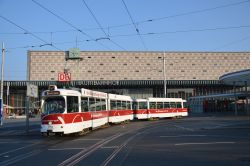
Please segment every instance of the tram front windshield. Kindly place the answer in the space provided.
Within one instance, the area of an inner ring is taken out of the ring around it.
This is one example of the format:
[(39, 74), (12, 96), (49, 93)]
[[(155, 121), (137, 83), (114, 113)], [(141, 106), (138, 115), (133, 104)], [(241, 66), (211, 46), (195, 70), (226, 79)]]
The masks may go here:
[(48, 115), (46, 114), (51, 114), (64, 113), (65, 109), (65, 99), (61, 96), (57, 96), (59, 97), (49, 97), (44, 100), (44, 103), (42, 109), (42, 113)]

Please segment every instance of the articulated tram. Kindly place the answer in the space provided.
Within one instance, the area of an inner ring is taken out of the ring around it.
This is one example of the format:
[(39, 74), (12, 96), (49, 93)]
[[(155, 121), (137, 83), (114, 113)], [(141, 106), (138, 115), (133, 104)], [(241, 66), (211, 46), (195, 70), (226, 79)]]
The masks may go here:
[(48, 90), (44, 91), (42, 94), (41, 108), (42, 112), (41, 119), (41, 133), (49, 134), (50, 133), (61, 134), (80, 133), (106, 125), (110, 123), (119, 123), (136, 119), (144, 119), (183, 116), (187, 116), (187, 109), (183, 107), (185, 100), (173, 98), (159, 98), (137, 99), (133, 99), (129, 96), (121, 95), (111, 94), (85, 89), (76, 90), (72, 89), (59, 89), (55, 86), (50, 86)]

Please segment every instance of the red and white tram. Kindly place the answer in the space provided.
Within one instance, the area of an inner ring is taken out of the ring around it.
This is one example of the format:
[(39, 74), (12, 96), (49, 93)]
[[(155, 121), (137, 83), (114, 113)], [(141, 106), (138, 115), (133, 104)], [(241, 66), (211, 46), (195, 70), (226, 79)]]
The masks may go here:
[(134, 102), (134, 117), (138, 119), (143, 119), (158, 118), (173, 117), (186, 116), (188, 115), (187, 108), (185, 108), (185, 106), (186, 100), (180, 99), (182, 98), (150, 98), (146, 99), (135, 99)]
[(43, 92), (42, 97), (42, 105), (41, 128), (41, 133), (48, 133), (67, 134), (80, 132), (99, 127), (109, 123), (117, 123), (133, 119), (132, 98), (128, 96), (109, 94), (101, 92), (84, 89), (81, 89), (81, 91), (65, 89), (59, 89), (55, 86), (51, 86), (49, 90)]
[[(159, 98), (137, 99), (134, 100), (129, 96), (110, 94), (84, 89), (79, 90), (59, 89), (55, 86), (50, 86), (49, 90), (43, 92), (41, 106), (42, 113), (41, 118), (41, 133), (67, 134), (74, 133), (83, 132), (111, 123), (118, 123), (135, 119), (147, 119), (159, 117), (159, 118), (164, 117), (187, 116), (187, 109), (183, 107), (185, 100), (177, 98)], [(134, 101), (134, 111), (132, 108), (132, 104)]]

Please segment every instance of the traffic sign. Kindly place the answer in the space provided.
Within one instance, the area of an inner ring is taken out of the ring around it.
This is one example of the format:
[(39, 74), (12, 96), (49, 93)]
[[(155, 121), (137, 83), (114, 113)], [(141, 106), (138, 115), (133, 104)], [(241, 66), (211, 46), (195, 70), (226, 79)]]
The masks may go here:
[(38, 98), (38, 86), (32, 84), (28, 84), (27, 87), (27, 96), (30, 97)]

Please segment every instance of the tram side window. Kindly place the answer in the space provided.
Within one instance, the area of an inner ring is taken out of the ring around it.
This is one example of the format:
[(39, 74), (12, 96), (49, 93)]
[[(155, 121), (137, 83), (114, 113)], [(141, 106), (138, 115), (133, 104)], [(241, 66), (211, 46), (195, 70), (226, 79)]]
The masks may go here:
[(96, 111), (96, 107), (95, 98), (89, 98), (89, 111)]
[(147, 109), (147, 102), (139, 102), (139, 109)]
[(183, 108), (188, 108), (188, 106), (187, 102), (183, 102)]
[(121, 110), (122, 108), (121, 101), (117, 101), (117, 110)]
[(126, 110), (126, 101), (122, 101), (122, 107), (121, 105), (122, 110)]
[(176, 103), (174, 102), (170, 102), (170, 107), (172, 108), (176, 108)]
[(182, 108), (182, 106), (181, 102), (176, 102), (177, 109), (178, 108)]
[(131, 110), (131, 105), (132, 105), (131, 101), (127, 101), (126, 104), (126, 109)]
[(88, 107), (88, 98), (82, 98), (81, 101), (81, 112), (88, 112), (89, 108)]
[(67, 99), (67, 105), (68, 113), (79, 112), (78, 105), (79, 107), (78, 102), (78, 97), (76, 96), (68, 96)]
[(157, 102), (150, 102), (149, 106), (151, 110), (152, 109), (156, 109), (157, 108), (156, 105), (157, 107), (156, 103)]
[(170, 103), (168, 102), (164, 102), (164, 108), (170, 108)]
[(110, 103), (110, 109), (113, 110), (117, 110), (116, 100), (115, 102), (115, 100), (111, 100)]
[(96, 111), (101, 111), (102, 109), (102, 103), (101, 99), (96, 99), (96, 105), (95, 103), (96, 107)]
[(101, 99), (101, 102), (102, 110), (106, 110), (106, 100), (105, 99)]
[(157, 109), (163, 109), (163, 102), (157, 102)]

